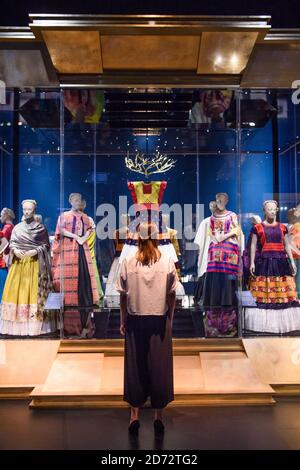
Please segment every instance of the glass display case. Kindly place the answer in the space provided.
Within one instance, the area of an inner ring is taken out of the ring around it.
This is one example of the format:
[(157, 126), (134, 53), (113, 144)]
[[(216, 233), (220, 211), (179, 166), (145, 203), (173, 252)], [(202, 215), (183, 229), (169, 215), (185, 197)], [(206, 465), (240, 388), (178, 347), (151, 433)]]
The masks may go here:
[[(123, 257), (135, 247), (136, 220), (143, 211), (141, 204), (158, 223), (162, 249), (168, 249), (174, 258), (179, 280), (173, 331), (174, 337), (210, 337), (229, 338), (247, 335), (297, 334), (300, 330), (300, 308), (298, 304), (300, 259), (299, 228), (300, 218), (298, 186), (299, 178), (299, 106), (292, 103), (292, 92), (288, 90), (192, 89), (159, 88), (97, 89), (75, 88), (21, 91), (16, 89), (7, 91), (6, 104), (0, 106), (1, 207), (13, 209), (18, 230), (14, 229), (9, 251), (6, 246), (3, 252), (4, 268), (0, 335), (75, 338), (119, 338), (119, 296), (115, 284)], [(284, 263), (274, 265), (274, 272), (262, 272), (261, 265), (276, 257)], [(261, 231), (271, 231), (272, 253), (265, 249), (261, 240), (268, 242), (269, 234)], [(263, 222), (266, 212), (266, 200), (276, 216)], [(294, 262), (299, 271), (293, 271)]]

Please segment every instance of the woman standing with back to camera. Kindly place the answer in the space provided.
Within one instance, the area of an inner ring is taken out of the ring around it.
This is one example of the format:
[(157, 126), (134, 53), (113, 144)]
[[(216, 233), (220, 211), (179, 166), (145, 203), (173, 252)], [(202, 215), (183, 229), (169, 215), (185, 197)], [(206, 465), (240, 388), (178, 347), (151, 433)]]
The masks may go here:
[(162, 413), (167, 404), (174, 400), (173, 377), (172, 332), (172, 326), (176, 297), (177, 274), (174, 262), (165, 253), (159, 252), (157, 240), (158, 231), (155, 223), (144, 222), (140, 224), (138, 232), (139, 236), (137, 253), (123, 260), (117, 283), (117, 289), (120, 293), (120, 302), (121, 318), (120, 331), (125, 338), (124, 400), (131, 405), (131, 411), (130, 424), (128, 429), (130, 433), (137, 434), (140, 425), (139, 420), (139, 409), (146, 401), (150, 397), (152, 407), (155, 411), (154, 429), (155, 433), (164, 433), (164, 426), (162, 419)]

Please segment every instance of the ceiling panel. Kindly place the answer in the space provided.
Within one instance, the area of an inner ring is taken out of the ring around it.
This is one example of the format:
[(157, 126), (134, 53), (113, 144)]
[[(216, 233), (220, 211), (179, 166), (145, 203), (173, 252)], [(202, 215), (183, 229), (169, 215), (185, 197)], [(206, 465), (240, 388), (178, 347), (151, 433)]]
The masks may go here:
[(300, 43), (288, 44), (277, 44), (273, 41), (272, 43), (256, 45), (243, 76), (241, 83), (241, 87), (258, 87), (275, 88), (286, 87), (291, 88), (293, 81), (300, 78)]
[(237, 74), (241, 73), (247, 64), (248, 60), (258, 36), (258, 32), (204, 32), (201, 37), (201, 41), (198, 68), (198, 74)]
[(42, 34), (48, 49), (51, 59), (56, 70), (60, 73), (96, 73), (103, 73), (102, 64), (99, 33), (95, 31), (43, 30)]
[(0, 79), (4, 81), (7, 87), (21, 87), (57, 86), (59, 83), (55, 74), (47, 70), (45, 58), (42, 55), (41, 50), (33, 50), (19, 49), (0, 49)]
[[(211, 86), (218, 83), (233, 85), (239, 85), (243, 73), (254, 48), (257, 43), (264, 43), (265, 37), (270, 29), (270, 16), (222, 16), (130, 15), (57, 15), (57, 14), (30, 15), (32, 23), (24, 29), (14, 28), (0, 28), (0, 43), (27, 40), (43, 46), (48, 54), (43, 54), (44, 60), (48, 57), (51, 67), (59, 76), (60, 83), (73, 83), (72, 80), (80, 84), (96, 84), (111, 83), (134, 86), (143, 83), (150, 85), (204, 85)], [(286, 33), (281, 31), (281, 36), (285, 37)]]
[(135, 70), (139, 69), (148, 70), (196, 70), (197, 66), (200, 36), (188, 36), (146, 35), (134, 35), (130, 36), (126, 35), (109, 35), (107, 36), (101, 36), (101, 40), (103, 63), (103, 70)]

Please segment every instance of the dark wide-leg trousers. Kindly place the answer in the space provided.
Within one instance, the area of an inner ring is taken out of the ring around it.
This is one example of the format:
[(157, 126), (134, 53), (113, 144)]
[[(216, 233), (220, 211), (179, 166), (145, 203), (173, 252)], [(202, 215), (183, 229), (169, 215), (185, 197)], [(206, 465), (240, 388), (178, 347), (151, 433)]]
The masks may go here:
[(128, 402), (132, 407), (141, 407), (150, 397), (152, 407), (156, 409), (164, 408), (170, 402), (174, 400), (173, 369), (172, 338), (172, 331), (170, 318), (166, 315), (127, 315), (126, 321), (124, 379), (124, 401)]

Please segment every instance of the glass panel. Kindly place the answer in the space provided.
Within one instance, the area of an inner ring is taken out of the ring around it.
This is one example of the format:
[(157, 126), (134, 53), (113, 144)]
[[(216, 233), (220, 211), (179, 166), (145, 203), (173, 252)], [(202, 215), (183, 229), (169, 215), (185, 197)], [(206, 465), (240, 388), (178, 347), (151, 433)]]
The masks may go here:
[(240, 163), (239, 158), (239, 134), (236, 127), (239, 111), (239, 94), (236, 92), (215, 90), (201, 93), (202, 104), (207, 100), (211, 107), (211, 122), (197, 125), (198, 170), (199, 174), (199, 201), (203, 205), (204, 217), (198, 229), (196, 239), (199, 245), (198, 268), (198, 281), (196, 287), (196, 299), (203, 317), (204, 332), (205, 337), (234, 337), (239, 335), (238, 323), (238, 316), (239, 304), (237, 294), (240, 282), (239, 277), (239, 264), (241, 245), (239, 210)]
[[(46, 309), (43, 303), (52, 287), (41, 283), (40, 273), (46, 282), (49, 271), (44, 262), (48, 244), (42, 241), (38, 257), (35, 251), (31, 257), (34, 282), (20, 284), (22, 292), (28, 288), (35, 299), (24, 310), (25, 322), (10, 322), (9, 312), (5, 314), (5, 303), (17, 305), (16, 289), (5, 288), (0, 334), (54, 336), (60, 333), (62, 338), (119, 338), (119, 296), (115, 288), (122, 246), (128, 244), (127, 224), (135, 221), (136, 209), (133, 203), (147, 200), (147, 182), (167, 181), (162, 200), (150, 200), (149, 205), (160, 201), (161, 237), (174, 255), (180, 281), (177, 296), (174, 337), (230, 337), (238, 335), (277, 334), (298, 334), (300, 329), (296, 289), (299, 295), (299, 134), (299, 106), (292, 98), (295, 93), (288, 90), (235, 90), (126, 89), (54, 91), (36, 89), (30, 92), (7, 90), (5, 104), (0, 105), (1, 206), (13, 209), (16, 216), (14, 223), (20, 223), (23, 216), (22, 200), (37, 200), (35, 227), (41, 222), (50, 235), (54, 292), (65, 296), (59, 319), (60, 296), (51, 296)], [(264, 218), (263, 203), (267, 200), (275, 200), (278, 206), (277, 221), (284, 225), (271, 224), (270, 230), (279, 231), (272, 242), (284, 262), (270, 261), (266, 255), (257, 257), (262, 247), (257, 246), (254, 263), (254, 276), (250, 275), (251, 253), (250, 233), (255, 223)], [(74, 215), (58, 218), (71, 210), (69, 199), (71, 193), (80, 193), (84, 199), (78, 220)], [(279, 280), (265, 279), (263, 263), (273, 263), (271, 272), (278, 268)], [(87, 235), (87, 241), (72, 241), (68, 249), (64, 245), (65, 231), (80, 237)], [(2, 259), (3, 288), (6, 280), (7, 249)], [(289, 260), (284, 241), (286, 229), (293, 257)], [(141, 174), (143, 158), (151, 165), (150, 174)], [(216, 200), (217, 193), (227, 193), (218, 200), (219, 208), (208, 205)], [(259, 272), (265, 283), (263, 288), (256, 283)], [(133, 192), (128, 186), (129, 181), (138, 183)], [(28, 322), (30, 311), (34, 314), (35, 324)], [(17, 268), (9, 276), (21, 276)], [(245, 248), (239, 270), (238, 265), (245, 243)], [(298, 268), (297, 275), (292, 276), (294, 268), (294, 263)], [(36, 246), (38, 240), (33, 237), (32, 244)]]
[[(11, 222), (15, 224), (8, 257), (8, 249), (2, 253), (2, 282), (6, 276), (1, 309), (1, 334), (17, 336), (58, 336), (59, 306), (53, 309), (46, 302), (49, 293), (52, 289), (51, 277), (50, 240), (53, 241), (56, 219), (60, 209), (59, 162), (60, 128), (60, 93), (55, 91), (43, 92), (38, 90), (31, 92), (21, 92), (16, 90), (7, 92), (7, 103), (0, 106), (1, 162), (1, 207), (13, 208), (15, 219), (11, 219), (11, 213), (4, 210), (2, 220), (3, 225), (2, 242), (7, 232), (10, 239), (11, 232), (7, 231), (7, 227), (12, 227)], [(6, 266), (11, 266), (7, 276)]]
[[(65, 113), (63, 135), (64, 140), (62, 185), (64, 189), (62, 208), (69, 228), (74, 233), (82, 229), (82, 216), (84, 223), (83, 233), (87, 229), (88, 221), (85, 216), (68, 212), (70, 208), (69, 197), (71, 193), (80, 193), (87, 203), (84, 212), (95, 221), (96, 238), (91, 254), (84, 246), (84, 259), (93, 264), (93, 269), (80, 266), (80, 249), (72, 242), (61, 241), (61, 251), (66, 250), (65, 243), (72, 243), (78, 250), (70, 264), (64, 260), (61, 267), (65, 294), (64, 337), (119, 337), (119, 295), (114, 286), (120, 266), (120, 255), (126, 236), (131, 239), (126, 227), (128, 223), (133, 224), (136, 214), (133, 202), (148, 201), (146, 188), (154, 188), (161, 180), (167, 183), (161, 202), (161, 243), (169, 246), (171, 237), (173, 241), (171, 250), (175, 255), (180, 284), (178, 288), (174, 330), (174, 337), (213, 336), (237, 336), (237, 303), (239, 246), (237, 236), (233, 235), (233, 244), (228, 244), (234, 272), (220, 273), (211, 266), (212, 271), (206, 286), (206, 302), (202, 298), (205, 269), (197, 262), (202, 255), (207, 261), (209, 241), (206, 230), (198, 235), (198, 244), (193, 243), (201, 222), (210, 215), (209, 202), (216, 199), (216, 193), (228, 193), (230, 201), (219, 213), (229, 215), (226, 231), (239, 224), (233, 213), (239, 213), (238, 185), (239, 181), (239, 166), (236, 128), (238, 97), (228, 90), (179, 90), (175, 89), (117, 90), (64, 90)], [(218, 282), (221, 277), (223, 283), (220, 289), (228, 293), (226, 301), (219, 296), (211, 297), (212, 286), (207, 284)], [(80, 280), (87, 276), (85, 284), (91, 284), (90, 300), (84, 297), (86, 290), (80, 293)], [(150, 174), (142, 173), (141, 158), (152, 164)], [(91, 306), (91, 297), (95, 305), (97, 290), (102, 298), (99, 305)], [(129, 181), (138, 183), (133, 190), (128, 187)], [(167, 171), (161, 171), (163, 163), (171, 165)], [(226, 270), (225, 250), (219, 263), (224, 262)], [(124, 243), (126, 247), (135, 245), (133, 241)], [(157, 182), (151, 186), (142, 183)], [(155, 202), (150, 196), (149, 205)]]
[(0, 122), (1, 168), (1, 185), (0, 189), (1, 193), (1, 208), (5, 206), (11, 208), (13, 207), (13, 155), (14, 151), (13, 132), (13, 122), (14, 112), (13, 114), (14, 93), (8, 90), (6, 92), (6, 104), (0, 104)]
[[(295, 208), (299, 202), (297, 185), (299, 180), (297, 165), (297, 122), (296, 117), (299, 111), (292, 101), (290, 91), (276, 90), (259, 90), (255, 91), (244, 91), (241, 103), (242, 149), (242, 195), (241, 199), (243, 227), (247, 241), (243, 259), (244, 280), (243, 287), (250, 295), (245, 292), (243, 314), (245, 335), (298, 335), (300, 330), (300, 312), (296, 289), (293, 265), (294, 261), (290, 250), (291, 232), (296, 233), (297, 228)], [(295, 263), (298, 263), (296, 253), (294, 253)]]

